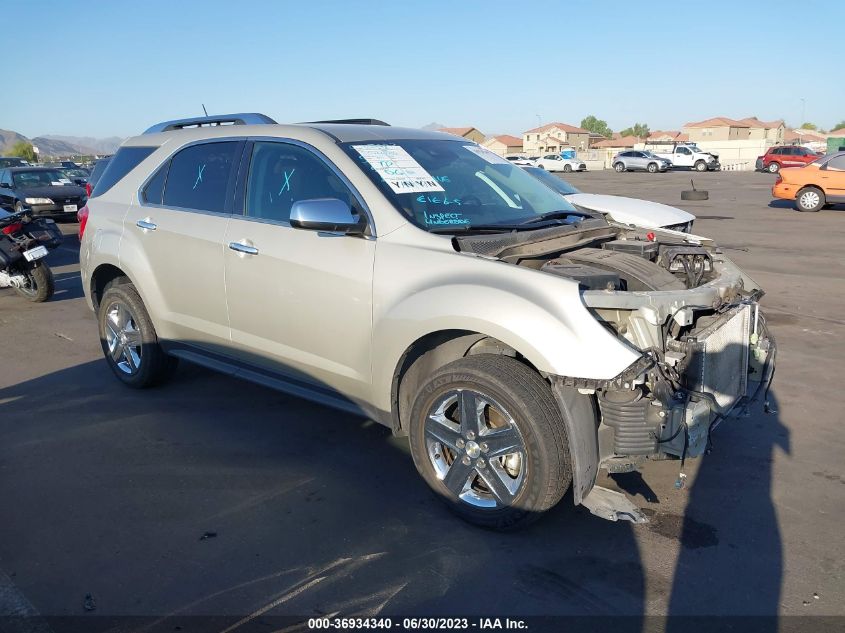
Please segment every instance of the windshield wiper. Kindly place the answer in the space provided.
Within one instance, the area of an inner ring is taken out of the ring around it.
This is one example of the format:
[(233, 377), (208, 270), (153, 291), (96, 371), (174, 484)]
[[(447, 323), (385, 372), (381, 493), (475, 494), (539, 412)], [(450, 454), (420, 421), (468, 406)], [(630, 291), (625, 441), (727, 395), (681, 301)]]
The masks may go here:
[(578, 211), (577, 210), (569, 211), (554, 211), (545, 213), (526, 221), (525, 224), (530, 224), (542, 222), (548, 220), (565, 219), (569, 217), (576, 216), (581, 218), (592, 217), (592, 214)]

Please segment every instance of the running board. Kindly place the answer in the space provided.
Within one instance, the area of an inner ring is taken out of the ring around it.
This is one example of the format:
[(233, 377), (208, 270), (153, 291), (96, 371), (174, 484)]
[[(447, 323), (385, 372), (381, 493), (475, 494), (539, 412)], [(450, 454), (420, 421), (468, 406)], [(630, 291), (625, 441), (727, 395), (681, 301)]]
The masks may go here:
[(594, 486), (588, 494), (582, 499), (581, 504), (589, 509), (591, 513), (599, 517), (612, 521), (626, 520), (635, 523), (648, 523), (648, 519), (636, 505), (622, 493), (598, 486)]

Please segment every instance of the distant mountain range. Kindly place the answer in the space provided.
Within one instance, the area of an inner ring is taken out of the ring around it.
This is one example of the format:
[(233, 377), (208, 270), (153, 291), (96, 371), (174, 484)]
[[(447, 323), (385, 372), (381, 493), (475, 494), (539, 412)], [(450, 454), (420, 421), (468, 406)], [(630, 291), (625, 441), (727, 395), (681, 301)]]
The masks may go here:
[(101, 138), (52, 135), (42, 135), (30, 139), (14, 131), (0, 129), (0, 154), (5, 154), (16, 142), (23, 141), (30, 143), (39, 149), (41, 156), (61, 157), (75, 155), (101, 155), (114, 153), (123, 139), (116, 137)]

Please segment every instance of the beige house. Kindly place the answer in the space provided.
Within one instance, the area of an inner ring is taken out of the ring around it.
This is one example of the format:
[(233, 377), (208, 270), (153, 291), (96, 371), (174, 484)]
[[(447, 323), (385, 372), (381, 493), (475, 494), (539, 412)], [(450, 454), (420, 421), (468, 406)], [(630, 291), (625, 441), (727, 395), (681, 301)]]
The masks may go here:
[(688, 123), (684, 126), (683, 132), (688, 134), (690, 142), (711, 141), (740, 140), (746, 140), (750, 138), (750, 124), (725, 117), (715, 117), (703, 121)]
[(523, 142), (520, 138), (510, 135), (500, 135), (489, 138), (481, 144), (493, 152), (501, 156), (512, 154), (518, 154), (523, 152)]
[(437, 131), (446, 133), (461, 137), (476, 143), (482, 143), (486, 138), (484, 134), (474, 127), (461, 127), (457, 128), (439, 128)]
[(689, 140), (693, 142), (734, 140), (763, 140), (775, 144), (784, 142), (785, 126), (784, 121), (780, 120), (770, 121), (762, 121), (755, 117), (747, 117), (743, 119), (731, 119), (727, 117), (715, 117), (704, 121), (689, 123), (684, 127), (684, 132), (689, 135)]
[(556, 122), (531, 129), (523, 133), (523, 152), (532, 155), (538, 155), (550, 153), (558, 153), (567, 147), (571, 147), (577, 150), (584, 150), (588, 148), (590, 143), (590, 132), (581, 128), (562, 123)]
[(755, 117), (748, 117), (740, 120), (740, 122), (749, 124), (749, 139), (762, 139), (770, 141), (774, 143), (783, 143), (786, 130), (785, 124), (783, 120), (770, 121), (770, 122), (761, 121)]

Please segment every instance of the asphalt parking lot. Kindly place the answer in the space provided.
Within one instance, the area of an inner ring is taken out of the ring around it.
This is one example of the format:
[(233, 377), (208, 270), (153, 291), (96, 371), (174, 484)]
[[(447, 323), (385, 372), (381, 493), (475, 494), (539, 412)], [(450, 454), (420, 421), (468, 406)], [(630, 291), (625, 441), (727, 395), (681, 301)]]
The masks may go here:
[[(845, 472), (842, 467), (845, 396), (839, 381), (845, 368), (845, 207), (804, 215), (771, 200), (772, 175), (755, 173), (655, 174), (603, 172), (572, 174), (569, 181), (585, 191), (640, 197), (679, 206), (697, 215), (696, 233), (711, 236), (768, 291), (763, 303), (780, 348), (770, 415), (758, 404), (747, 417), (723, 423), (714, 436), (715, 451), (688, 466), (688, 486), (677, 490), (678, 462), (652, 462), (642, 472), (603, 482), (627, 491), (652, 517), (649, 524), (610, 523), (572, 506), (571, 494), (543, 520), (517, 534), (499, 534), (473, 529), (448, 513), (415, 473), (406, 442), (374, 423), (186, 364), (166, 387), (140, 392), (123, 388), (102, 361), (94, 318), (83, 302), (78, 272), (76, 224), (65, 224), (65, 244), (49, 256), (57, 277), (57, 294), (48, 304), (29, 304), (6, 289), (0, 296), (0, 612), (48, 616), (155, 616), (165, 626), (191, 615), (228, 615), (234, 621), (280, 614), (304, 617), (326, 614), (528, 615), (532, 614), (845, 615)], [(711, 195), (709, 201), (682, 203), (679, 196), (691, 178)]]

